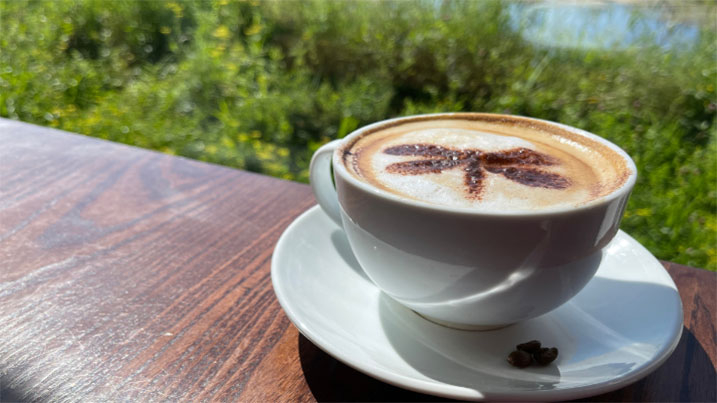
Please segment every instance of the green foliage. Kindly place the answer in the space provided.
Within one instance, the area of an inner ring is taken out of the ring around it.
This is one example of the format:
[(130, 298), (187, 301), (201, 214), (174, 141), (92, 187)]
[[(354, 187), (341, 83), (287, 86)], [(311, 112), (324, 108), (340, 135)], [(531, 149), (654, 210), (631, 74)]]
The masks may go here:
[(557, 121), (602, 135), (626, 149), (635, 159), (641, 173), (622, 227), (660, 258), (717, 270), (717, 158), (716, 131), (717, 33), (713, 24), (702, 24), (696, 45), (670, 51), (648, 41), (637, 47), (582, 50), (543, 48), (527, 42), (511, 24), (508, 5), (497, 1), (301, 2), (169, 1), (0, 1), (0, 115), (293, 180), (306, 181), (310, 155), (322, 144), (371, 122), (399, 115), (445, 111), (483, 111), (519, 114)]

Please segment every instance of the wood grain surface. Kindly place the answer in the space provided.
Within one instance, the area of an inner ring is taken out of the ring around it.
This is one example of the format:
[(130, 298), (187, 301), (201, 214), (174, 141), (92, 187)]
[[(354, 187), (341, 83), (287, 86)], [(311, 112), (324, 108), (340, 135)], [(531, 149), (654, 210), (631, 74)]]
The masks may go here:
[[(283, 313), (271, 288), (270, 263), (275, 243), (290, 221), (315, 203), (308, 186), (39, 127), (0, 119), (0, 401), (338, 401), (438, 401), (442, 399), (398, 389), (362, 374), (338, 362), (300, 335)], [(679, 287), (685, 310), (685, 328), (678, 348), (663, 366), (643, 380), (621, 390), (586, 401), (716, 401), (717, 336), (715, 330), (717, 276), (712, 272), (664, 263)]]

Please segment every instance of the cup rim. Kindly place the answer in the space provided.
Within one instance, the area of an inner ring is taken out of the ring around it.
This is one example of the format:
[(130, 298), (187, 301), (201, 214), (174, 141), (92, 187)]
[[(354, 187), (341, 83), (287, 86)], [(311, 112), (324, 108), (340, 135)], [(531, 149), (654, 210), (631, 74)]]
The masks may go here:
[[(357, 129), (341, 139), (332, 156), (334, 175), (339, 175), (354, 186), (378, 198), (416, 208), (439, 212), (479, 216), (533, 217), (544, 215), (556, 215), (577, 212), (608, 204), (615, 200), (627, 195), (633, 190), (637, 177), (637, 168), (631, 157), (620, 147), (598, 135), (567, 125), (547, 120), (517, 115), (473, 112), (452, 112), (450, 113), (439, 113), (412, 115), (382, 120)], [(624, 159), (630, 172), (627, 178), (622, 185), (608, 194), (580, 205), (552, 207), (536, 210), (514, 210), (510, 211), (492, 210), (481, 210), (473, 207), (449, 206), (430, 203), (399, 196), (371, 185), (358, 179), (350, 173), (341, 161), (342, 150), (356, 138), (369, 131), (377, 131), (384, 127), (402, 124), (421, 119), (431, 120), (442, 119), (464, 119), (468, 117), (482, 117), (496, 119), (505, 119), (522, 120), (530, 122), (541, 122), (593, 140), (605, 145)]]

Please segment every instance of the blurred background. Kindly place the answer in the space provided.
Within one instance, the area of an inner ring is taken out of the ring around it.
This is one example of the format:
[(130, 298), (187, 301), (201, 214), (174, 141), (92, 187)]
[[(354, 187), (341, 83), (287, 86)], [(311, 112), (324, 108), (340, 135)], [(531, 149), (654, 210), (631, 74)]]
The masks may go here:
[(95, 1), (26, 1), (0, 0), (0, 116), (6, 117), (306, 183), (309, 158), (320, 145), (368, 123), (400, 115), (452, 111), (480, 111), (516, 114), (556, 121), (588, 130), (615, 142), (633, 156), (641, 174), (621, 226), (659, 258), (717, 271), (717, 98), (717, 1), (686, 1), (479, 1), (435, 0), (377, 1)]

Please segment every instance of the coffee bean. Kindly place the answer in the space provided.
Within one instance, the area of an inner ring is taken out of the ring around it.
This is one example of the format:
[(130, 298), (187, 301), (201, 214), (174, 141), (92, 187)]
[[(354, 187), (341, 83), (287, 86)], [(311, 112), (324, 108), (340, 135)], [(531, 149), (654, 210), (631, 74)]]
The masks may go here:
[(531, 340), (531, 341), (517, 345), (516, 348), (518, 350), (524, 351), (532, 354), (533, 353), (537, 351), (541, 348), (541, 342), (537, 340)]
[(533, 357), (538, 364), (543, 366), (547, 365), (552, 362), (557, 358), (558, 354), (558, 349), (554, 347), (552, 348), (541, 348), (537, 351), (533, 353)]
[(511, 352), (507, 359), (508, 362), (512, 365), (519, 368), (524, 368), (532, 364), (532, 357), (529, 353), (519, 350)]

